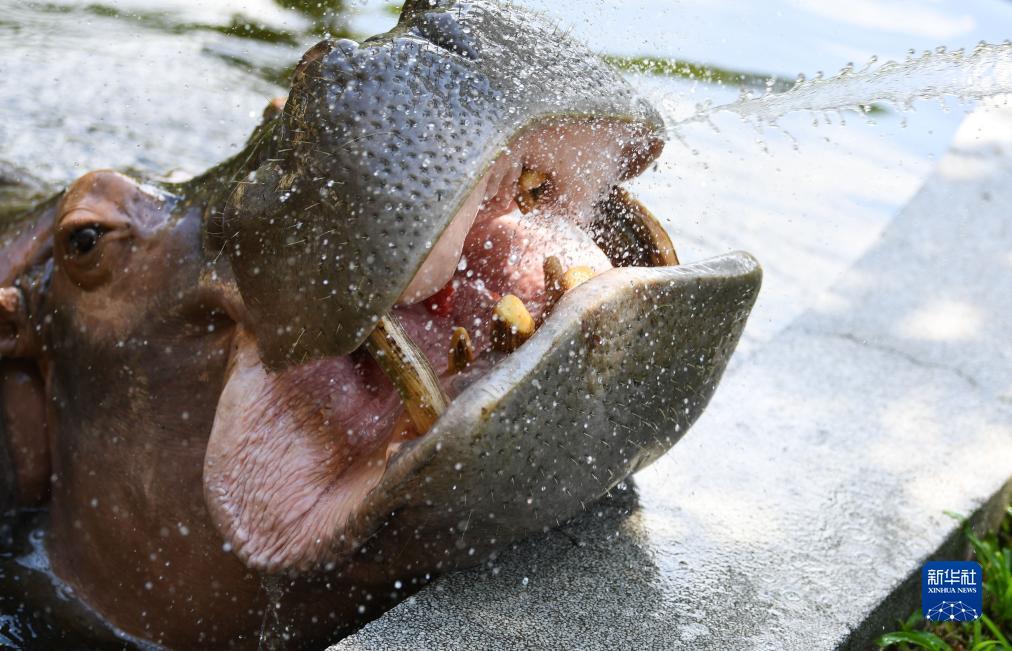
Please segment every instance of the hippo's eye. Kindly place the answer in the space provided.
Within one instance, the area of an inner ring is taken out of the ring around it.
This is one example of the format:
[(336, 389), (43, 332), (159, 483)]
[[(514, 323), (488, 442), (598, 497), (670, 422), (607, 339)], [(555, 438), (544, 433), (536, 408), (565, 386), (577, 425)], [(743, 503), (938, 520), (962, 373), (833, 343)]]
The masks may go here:
[(80, 255), (84, 255), (93, 250), (98, 243), (105, 230), (100, 226), (96, 224), (81, 227), (75, 230), (69, 235), (68, 242), (68, 248), (73, 254)]

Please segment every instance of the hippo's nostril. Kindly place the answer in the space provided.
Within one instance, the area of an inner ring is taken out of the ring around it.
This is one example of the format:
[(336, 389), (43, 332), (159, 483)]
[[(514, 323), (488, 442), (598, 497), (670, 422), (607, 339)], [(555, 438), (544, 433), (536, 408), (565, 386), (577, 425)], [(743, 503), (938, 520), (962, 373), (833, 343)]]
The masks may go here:
[(433, 44), (451, 53), (476, 61), (480, 56), (474, 42), (462, 28), (453, 13), (442, 11), (431, 11), (424, 14), (417, 19), (413, 32)]
[(296, 67), (293, 74), (293, 79), (297, 81), (304, 75), (307, 68), (312, 64), (330, 52), (335, 47), (335, 42), (328, 40), (323, 40), (312, 47), (305, 53)]

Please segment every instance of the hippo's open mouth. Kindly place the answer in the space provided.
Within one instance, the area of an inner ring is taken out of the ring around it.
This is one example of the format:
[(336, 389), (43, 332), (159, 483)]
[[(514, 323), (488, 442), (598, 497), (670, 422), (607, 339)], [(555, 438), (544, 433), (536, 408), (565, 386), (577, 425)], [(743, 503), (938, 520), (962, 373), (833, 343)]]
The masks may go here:
[[(512, 383), (528, 383), (547, 397), (569, 385), (590, 387), (595, 376), (614, 369), (586, 367), (564, 370), (554, 384), (545, 386), (522, 370), (537, 365), (546, 341), (524, 343), (532, 334), (550, 340), (553, 334), (587, 325), (593, 337), (594, 312), (611, 312), (614, 319), (636, 319), (635, 308), (601, 307), (618, 297), (643, 303), (658, 299), (657, 288), (696, 287), (702, 292), (731, 286), (747, 313), (758, 281), (757, 265), (743, 253), (698, 265), (678, 267), (671, 241), (650, 214), (616, 185), (629, 163), (620, 143), (629, 141), (626, 125), (576, 122), (533, 129), (520, 136), (483, 176), (413, 278), (377, 334), (350, 355), (323, 358), (272, 373), (262, 364), (254, 334), (240, 327), (208, 452), (205, 476), (211, 510), (235, 551), (250, 565), (264, 570), (305, 569), (331, 559), (351, 520), (408, 443), (422, 436), (455, 435), (436, 420), (469, 387), (468, 397), (493, 408), (502, 390), (489, 380), (489, 370), (499, 365)], [(679, 352), (658, 350), (633, 327), (611, 335), (652, 356)], [(742, 320), (729, 317), (714, 337), (736, 340)], [(685, 304), (693, 309), (727, 308), (726, 302), (710, 306), (704, 294)], [(662, 360), (629, 354), (630, 365), (652, 362), (663, 373)], [(655, 333), (662, 344), (674, 333), (667, 330)], [(507, 354), (526, 359), (500, 364)]]
[[(619, 185), (648, 168), (663, 147), (663, 122), (615, 73), (550, 27), (496, 3), (439, 1), (407, 5), (397, 29), (364, 42), (324, 42), (309, 52), (296, 72), (291, 95), (256, 171), (235, 189), (219, 229), (248, 315), (240, 323), (204, 464), (205, 496), (213, 519), (234, 551), (251, 567), (272, 573), (344, 563), (370, 545), (374, 567), (389, 565), (392, 579), (475, 562), (504, 543), (568, 518), (673, 445), (703, 410), (714, 390), (756, 297), (761, 273), (752, 257), (740, 253), (681, 267), (663, 227)], [(507, 74), (497, 57), (505, 50), (517, 54)]]

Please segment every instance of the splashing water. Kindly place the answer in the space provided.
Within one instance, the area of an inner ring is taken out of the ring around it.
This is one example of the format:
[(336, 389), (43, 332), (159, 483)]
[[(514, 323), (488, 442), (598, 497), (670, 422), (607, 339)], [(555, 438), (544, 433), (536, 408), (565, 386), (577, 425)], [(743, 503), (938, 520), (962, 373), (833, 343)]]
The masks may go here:
[(276, 651), (286, 648), (290, 635), (286, 625), (282, 621), (280, 612), (281, 608), (281, 601), (284, 595), (284, 588), (281, 577), (266, 576), (261, 579), (262, 587), (268, 598), (268, 602), (265, 606), (258, 643), (258, 651)]
[(701, 103), (689, 117), (671, 118), (676, 112), (669, 101), (659, 101), (673, 135), (678, 138), (680, 127), (695, 123), (708, 123), (717, 112), (732, 112), (744, 119), (773, 125), (780, 116), (796, 111), (825, 112), (857, 110), (867, 114), (875, 103), (888, 103), (904, 111), (913, 110), (914, 101), (925, 99), (941, 99), (951, 95), (966, 103), (1012, 93), (1012, 41), (999, 44), (980, 43), (968, 54), (963, 49), (948, 51), (942, 46), (917, 56), (912, 52), (904, 62), (890, 61), (877, 67), (873, 57), (863, 69), (855, 71), (853, 65), (846, 66), (835, 76), (824, 78), (820, 75), (808, 80), (801, 75), (793, 87), (783, 92), (773, 92), (772, 85), (767, 85), (767, 92), (757, 97), (744, 89), (738, 100), (725, 104)]

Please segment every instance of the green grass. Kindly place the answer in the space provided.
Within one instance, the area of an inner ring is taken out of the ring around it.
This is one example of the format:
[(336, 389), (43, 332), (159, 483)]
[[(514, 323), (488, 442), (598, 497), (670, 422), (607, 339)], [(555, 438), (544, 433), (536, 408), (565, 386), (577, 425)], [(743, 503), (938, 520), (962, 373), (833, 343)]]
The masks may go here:
[(768, 85), (774, 91), (782, 91), (791, 88), (795, 81), (769, 74), (747, 71), (727, 69), (688, 61), (646, 56), (629, 57), (612, 55), (605, 55), (603, 60), (619, 70), (642, 74), (672, 77), (694, 80), (712, 84), (721, 85), (763, 88)]
[(899, 630), (881, 636), (877, 641), (880, 648), (895, 651), (911, 651), (915, 649), (927, 649), (933, 651), (1012, 651), (1012, 506), (1009, 506), (1001, 524), (996, 531), (980, 539), (965, 524), (965, 534), (983, 571), (984, 605), (982, 618), (972, 622), (927, 622), (918, 610), (905, 620), (899, 621)]

